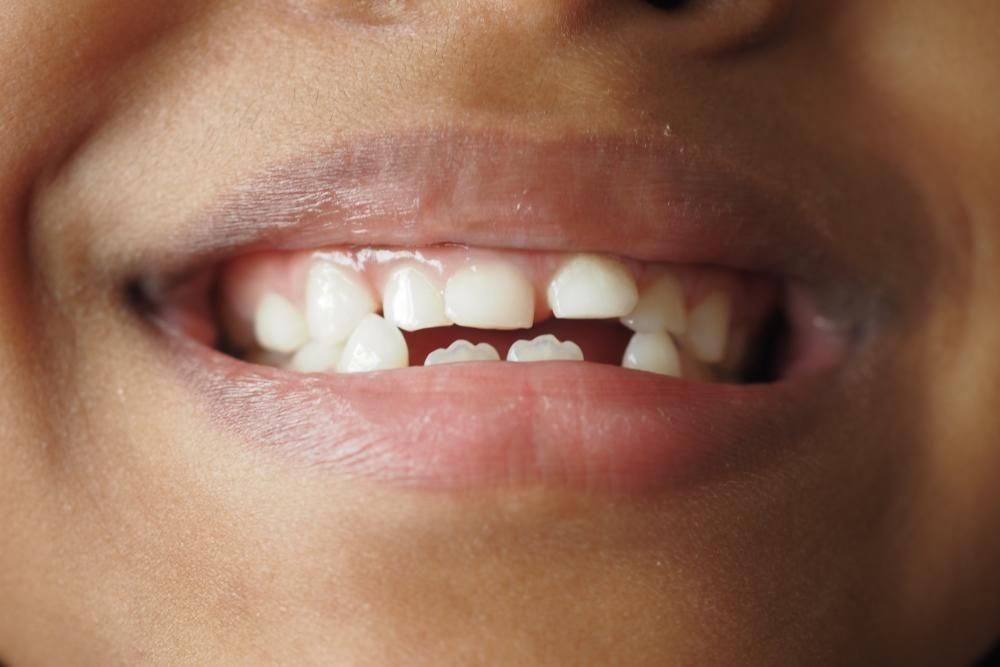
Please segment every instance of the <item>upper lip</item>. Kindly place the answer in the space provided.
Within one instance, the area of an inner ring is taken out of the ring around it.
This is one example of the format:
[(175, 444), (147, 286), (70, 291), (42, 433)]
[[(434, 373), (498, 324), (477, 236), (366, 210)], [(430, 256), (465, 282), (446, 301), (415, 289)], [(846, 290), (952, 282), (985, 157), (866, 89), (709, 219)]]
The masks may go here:
[(566, 251), (599, 251), (652, 261), (723, 266), (799, 277), (821, 273), (819, 262), (834, 262), (829, 254), (806, 252), (824, 246), (824, 235), (793, 198), (714, 147), (687, 143), (672, 137), (601, 137), (571, 136), (539, 141), (510, 134), (450, 130), (376, 136), (328, 148), (271, 166), (219, 199), (179, 228), (169, 244), (132, 254), (142, 272), (179, 273), (245, 252), (344, 245), (416, 246), (451, 243), (490, 247)]

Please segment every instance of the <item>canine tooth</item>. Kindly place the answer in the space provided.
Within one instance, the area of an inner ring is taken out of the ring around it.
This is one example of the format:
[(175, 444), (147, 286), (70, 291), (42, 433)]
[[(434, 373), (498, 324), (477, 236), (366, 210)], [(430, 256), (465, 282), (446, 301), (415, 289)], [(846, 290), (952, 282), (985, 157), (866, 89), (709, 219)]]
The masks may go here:
[(290, 370), (303, 373), (318, 373), (334, 371), (343, 352), (343, 345), (318, 341), (311, 341), (301, 348), (292, 358), (288, 366)]
[(534, 289), (532, 285), (519, 269), (512, 265), (498, 262), (489, 264), (475, 265), (459, 270), (448, 280), (445, 291), (446, 314), (457, 325), (482, 329), (512, 329), (531, 328), (534, 320)]
[(257, 343), (266, 350), (282, 353), (292, 353), (307, 342), (308, 336), (306, 324), (299, 310), (288, 299), (275, 293), (268, 293), (261, 300), (257, 308), (254, 321), (254, 330)]
[(677, 278), (667, 273), (658, 277), (640, 292), (638, 303), (633, 311), (620, 320), (624, 325), (635, 332), (642, 333), (668, 332), (680, 335), (686, 331), (687, 321), (683, 288)]
[(634, 279), (619, 260), (594, 255), (578, 255), (563, 265), (550, 282), (548, 289), (548, 301), (555, 317), (565, 319), (600, 319), (622, 317), (632, 312), (638, 301), (638, 290)]
[(385, 318), (399, 328), (408, 331), (415, 331), (423, 329), (450, 325), (452, 323), (446, 314), (443, 293), (422, 271), (412, 266), (404, 266), (392, 271), (384, 291), (383, 304)]
[(731, 315), (731, 299), (728, 293), (720, 291), (713, 291), (689, 313), (689, 324), (687, 336), (695, 357), (699, 360), (710, 363), (720, 362), (724, 358), (728, 340)]
[(482, 343), (475, 345), (465, 340), (457, 340), (446, 349), (438, 349), (429, 354), (425, 361), (424, 366), (469, 362), (492, 361), (500, 361), (500, 356), (498, 352), (493, 346), (486, 343)]
[(670, 335), (664, 332), (638, 333), (634, 334), (624, 354), (622, 366), (626, 368), (650, 372), (675, 377), (682, 377), (681, 360), (678, 350)]
[(531, 341), (525, 340), (518, 340), (511, 347), (508, 353), (507, 360), (513, 362), (535, 362), (564, 360), (569, 361), (584, 361), (584, 356), (580, 347), (572, 341), (560, 342), (554, 335), (542, 335)]
[(332, 343), (340, 343), (347, 339), (365, 316), (377, 312), (378, 306), (370, 291), (358, 275), (349, 269), (340, 267), (328, 261), (317, 259), (310, 268), (306, 291), (306, 303), (308, 330), (311, 339)]
[(410, 364), (407, 344), (400, 330), (379, 315), (368, 314), (359, 324), (346, 343), (343, 353), (337, 364), (337, 372), (352, 373), (405, 368)]

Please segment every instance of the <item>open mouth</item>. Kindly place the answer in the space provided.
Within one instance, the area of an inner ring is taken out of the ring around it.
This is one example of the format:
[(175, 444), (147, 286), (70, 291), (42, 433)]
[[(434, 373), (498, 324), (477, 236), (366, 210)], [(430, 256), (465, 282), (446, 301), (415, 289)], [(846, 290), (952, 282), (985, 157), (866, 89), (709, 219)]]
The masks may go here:
[(791, 301), (787, 287), (775, 278), (731, 270), (670, 266), (595, 254), (498, 251), (455, 246), (440, 246), (419, 249), (367, 248), (252, 253), (220, 264), (191, 282), (182, 282), (164, 310), (173, 326), (206, 345), (244, 361), (300, 373), (362, 373), (461, 363), (592, 362), (695, 381), (739, 384), (772, 382), (831, 364), (838, 358), (837, 338), (821, 335), (805, 321), (811, 304)]
[[(623, 490), (648, 489), (726, 462), (727, 453), (777, 432), (779, 419), (791, 430), (815, 405), (823, 377), (845, 364), (859, 323), (824, 305), (822, 292), (775, 254), (755, 253), (745, 238), (721, 242), (717, 224), (752, 217), (745, 185), (727, 188), (729, 205), (692, 207), (689, 203), (720, 193), (718, 182), (678, 172), (667, 190), (654, 166), (677, 169), (676, 152), (639, 145), (525, 143), (512, 151), (492, 138), (437, 138), (405, 149), (382, 143), (324, 161), (321, 179), (310, 161), (311, 187), (326, 188), (320, 197), (303, 197), (301, 173), (281, 206), (271, 173), (239, 200), (237, 239), (228, 245), (223, 227), (213, 225), (217, 246), (177, 271), (142, 270), (129, 284), (131, 299), (168, 334), (179, 366), (194, 380), (221, 424), (242, 438), (345, 475), (431, 488), (562, 483)], [(342, 193), (384, 195), (376, 214), (346, 209)], [(551, 185), (552, 160), (576, 160), (572, 178)], [(605, 192), (627, 178), (630, 197), (611, 201)], [(697, 216), (684, 221), (676, 212), (679, 191)], [(439, 171), (414, 179), (405, 164), (418, 169), (434, 161)], [(394, 186), (373, 185), (391, 159)], [(472, 228), (453, 221), (463, 215), (490, 223)], [(432, 207), (404, 208), (411, 201), (436, 202)], [(303, 199), (309, 207), (289, 215)], [(235, 220), (232, 208), (219, 218)]]

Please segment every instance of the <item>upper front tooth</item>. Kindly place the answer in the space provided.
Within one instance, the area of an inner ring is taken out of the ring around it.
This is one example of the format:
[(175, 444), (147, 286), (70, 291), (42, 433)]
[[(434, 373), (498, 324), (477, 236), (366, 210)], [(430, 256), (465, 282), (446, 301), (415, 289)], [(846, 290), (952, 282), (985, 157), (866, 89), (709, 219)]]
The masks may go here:
[(493, 346), (486, 343), (475, 345), (465, 340), (457, 340), (446, 349), (439, 349), (432, 352), (425, 360), (424, 366), (428, 366), (467, 362), (492, 361), (500, 361), (500, 356), (498, 352)]
[(352, 373), (405, 368), (410, 364), (407, 344), (400, 330), (378, 315), (369, 314), (359, 324), (351, 335), (337, 364), (337, 371), (344, 373)]
[(475, 265), (459, 270), (447, 282), (445, 293), (446, 314), (457, 325), (482, 329), (511, 329), (530, 328), (533, 324), (535, 307), (533, 286), (518, 268), (510, 264), (498, 263)]
[(679, 281), (671, 274), (662, 274), (641, 291), (638, 304), (631, 313), (621, 319), (622, 323), (635, 332), (646, 333), (668, 332), (680, 335), (687, 330), (687, 317), (683, 289)]
[(584, 361), (584, 356), (580, 347), (572, 341), (560, 342), (554, 335), (542, 335), (531, 341), (523, 340), (516, 341), (509, 350), (507, 360), (514, 362), (535, 362), (564, 360), (571, 361)]
[(620, 261), (595, 255), (579, 255), (565, 263), (551, 281), (548, 288), (548, 301), (556, 318), (591, 319), (600, 319), (621, 317), (627, 315), (635, 308), (639, 298), (635, 280)]
[(721, 291), (713, 291), (690, 312), (687, 336), (695, 357), (702, 362), (715, 363), (723, 360), (727, 347), (731, 315), (731, 299), (728, 293)]
[(632, 338), (624, 354), (622, 366), (626, 368), (651, 372), (676, 377), (682, 377), (681, 360), (676, 346), (671, 337), (664, 331), (654, 333), (636, 333)]
[(307, 321), (311, 338), (330, 343), (339, 343), (347, 339), (366, 316), (377, 311), (378, 306), (369, 289), (354, 271), (325, 260), (316, 260), (310, 268), (306, 292)]
[(408, 331), (444, 326), (453, 324), (446, 314), (443, 292), (424, 272), (414, 266), (404, 266), (393, 271), (385, 287), (383, 298), (384, 317), (401, 329)]
[(266, 350), (282, 353), (293, 353), (308, 340), (308, 336), (306, 324), (300, 312), (289, 300), (275, 293), (269, 293), (260, 300), (255, 314), (254, 329), (257, 343)]

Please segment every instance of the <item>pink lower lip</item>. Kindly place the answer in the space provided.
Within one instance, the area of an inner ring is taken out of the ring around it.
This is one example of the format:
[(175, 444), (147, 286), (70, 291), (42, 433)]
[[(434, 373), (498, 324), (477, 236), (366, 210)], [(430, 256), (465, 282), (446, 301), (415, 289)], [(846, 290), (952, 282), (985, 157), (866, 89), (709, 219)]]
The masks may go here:
[(187, 340), (175, 340), (189, 377), (206, 397), (216, 421), (252, 446), (264, 448), (281, 459), (324, 471), (343, 479), (361, 479), (422, 490), (464, 490), (536, 486), (570, 487), (600, 492), (639, 494), (682, 484), (698, 484), (767, 459), (792, 442), (808, 411), (794, 408), (812, 404), (823, 385), (812, 378), (777, 384), (748, 386), (699, 384), (597, 364), (565, 363), (530, 364), (488, 363), (412, 369), (364, 375), (299, 375), (246, 364)]

